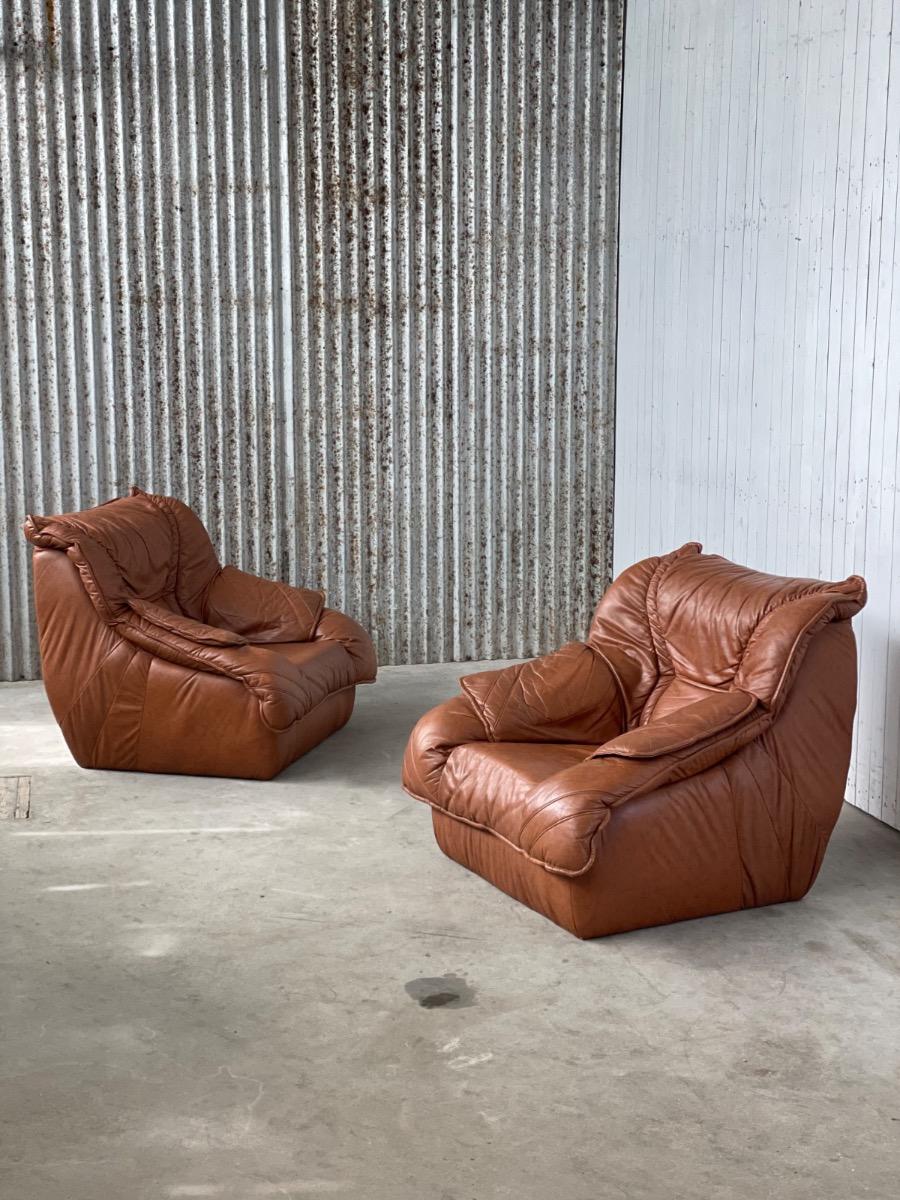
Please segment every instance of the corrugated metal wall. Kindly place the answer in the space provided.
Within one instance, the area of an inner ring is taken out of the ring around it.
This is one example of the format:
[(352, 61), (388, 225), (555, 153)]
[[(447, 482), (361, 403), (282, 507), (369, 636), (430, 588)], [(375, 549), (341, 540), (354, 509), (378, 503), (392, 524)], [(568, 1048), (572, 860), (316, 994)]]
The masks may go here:
[(181, 496), (200, 511), (224, 557), (252, 571), (325, 587), (330, 602), (358, 616), (375, 634), (382, 661), (406, 662), (531, 654), (581, 631), (608, 574), (621, 4), (616, 0), (444, 0), (299, 0), (258, 6), (246, 0), (0, 0), (0, 385), (2, 389), (4, 542), (0, 588), (0, 674), (12, 679), (37, 671), (26, 548), (16, 528), (26, 513), (86, 507), (135, 483)]
[(616, 566), (697, 537), (710, 549), (773, 572), (834, 578), (861, 571), (869, 579), (870, 604), (855, 624), (860, 647), (860, 699), (849, 800), (898, 827), (898, 753), (900, 749), (900, 502), (898, 496), (900, 393), (900, 257), (898, 243), (898, 174), (900, 170), (900, 45), (891, 30), (900, 24), (900, 2), (832, 0), (629, 0), (623, 130), (618, 380)]

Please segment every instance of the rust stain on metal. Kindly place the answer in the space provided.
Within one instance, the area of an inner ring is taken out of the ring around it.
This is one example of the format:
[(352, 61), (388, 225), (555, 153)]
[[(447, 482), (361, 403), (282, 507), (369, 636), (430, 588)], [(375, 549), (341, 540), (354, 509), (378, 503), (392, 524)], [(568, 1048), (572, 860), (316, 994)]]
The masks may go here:
[[(384, 663), (531, 655), (580, 632), (609, 574), (618, 111), (621, 76), (622, 0), (461, 0), (451, 5), (418, 0), (289, 0), (283, 5), (145, 0), (9, 0), (0, 12), (0, 406), (9, 446), (0, 499), (11, 528), (28, 512), (92, 505), (137, 483), (181, 495), (200, 510), (226, 558), (248, 569), (319, 587), (373, 630)], [(38, 671), (26, 546), (12, 536), (0, 561), (0, 677), (29, 677)]]

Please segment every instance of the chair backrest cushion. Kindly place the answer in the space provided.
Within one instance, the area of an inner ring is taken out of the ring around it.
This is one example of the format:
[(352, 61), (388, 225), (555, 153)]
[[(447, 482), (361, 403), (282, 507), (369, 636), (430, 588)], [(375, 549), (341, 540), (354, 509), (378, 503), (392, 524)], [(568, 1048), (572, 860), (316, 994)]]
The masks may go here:
[(208, 535), (199, 518), (186, 505), (171, 497), (153, 495), (133, 488), (131, 494), (86, 511), (55, 516), (29, 516), (24, 527), (27, 538), (37, 546), (66, 552), (77, 567), (83, 583), (101, 617), (114, 622), (135, 598), (153, 602), (199, 621), (202, 595), (221, 568)]
[(866, 603), (865, 582), (857, 575), (837, 583), (777, 576), (745, 568), (719, 556), (703, 554), (699, 543), (690, 543), (669, 554), (644, 560), (620, 574), (597, 607), (588, 639), (610, 659), (622, 678), (630, 703), (629, 724), (644, 724), (700, 699), (711, 690), (743, 690), (753, 695), (768, 708), (777, 706), (801, 661), (809, 637), (826, 621), (850, 618)]

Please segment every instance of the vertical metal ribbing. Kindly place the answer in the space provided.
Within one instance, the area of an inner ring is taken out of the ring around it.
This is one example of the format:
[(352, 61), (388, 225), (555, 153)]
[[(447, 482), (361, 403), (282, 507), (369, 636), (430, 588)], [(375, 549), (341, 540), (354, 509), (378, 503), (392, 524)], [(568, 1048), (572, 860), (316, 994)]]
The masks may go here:
[[(5, 0), (0, 23), (0, 380), (3, 427), (2, 511), (13, 528), (28, 510), (50, 512), (97, 503), (134, 483), (179, 494), (198, 509), (223, 557), (249, 569), (314, 586), (373, 629), (382, 662), (531, 654), (582, 631), (607, 571), (613, 264), (621, 7), (603, 0), (347, 0), (225, 0), (77, 0), (53, 7), (40, 0)], [(0, 670), (7, 678), (33, 674), (37, 667), (25, 542), (13, 535), (0, 563)]]
[(463, 659), (478, 658), (477, 635), (480, 614), (477, 602), (479, 584), (476, 546), (478, 535), (477, 487), (480, 476), (478, 437), (478, 398), (476, 390), (476, 207), (476, 37), (474, 0), (460, 0), (461, 35), (459, 64), (460, 82), (458, 120), (460, 139), (459, 167), (460, 275), (459, 301), (460, 305), (460, 437), (462, 450), (460, 511), (462, 549), (460, 567), (460, 641)]
[(161, 110), (160, 129), (161, 146), (160, 167), (162, 174), (159, 189), (164, 218), (161, 225), (163, 249), (162, 274), (166, 290), (161, 303), (166, 319), (164, 323), (170, 382), (168, 451), (170, 457), (169, 476), (176, 494), (190, 496), (190, 461), (192, 450), (190, 435), (190, 415), (192, 408), (187, 359), (188, 341), (191, 337), (187, 328), (191, 276), (190, 231), (190, 201), (185, 186), (185, 174), (190, 178), (191, 162), (181, 137), (188, 89), (179, 86), (176, 41), (176, 13), (181, 13), (183, 4), (167, 0), (161, 7), (158, 33)]
[(494, 416), (494, 424), (490, 437), (493, 446), (494, 464), (493, 470), (494, 498), (491, 515), (495, 546), (492, 568), (494, 606), (496, 610), (495, 641), (511, 647), (513, 643), (509, 582), (512, 577), (512, 519), (511, 493), (515, 441), (510, 386), (511, 297), (509, 287), (509, 260), (514, 233), (511, 223), (510, 194), (510, 167), (514, 157), (510, 139), (511, 80), (510, 59), (512, 54), (509, 0), (499, 0), (496, 6), (496, 23), (492, 65), (495, 78), (492, 120), (496, 122), (495, 152), (492, 176), (488, 184), (494, 189), (493, 204), (497, 225), (504, 235), (489, 240), (492, 248), (491, 275), (495, 290), (491, 301), (492, 337), (490, 346)]
[(322, 412), (322, 455), (324, 470), (328, 477), (329, 510), (327, 526), (327, 564), (325, 586), (329, 594), (344, 595), (346, 576), (347, 499), (345, 485), (345, 392), (347, 365), (344, 333), (348, 317), (343, 274), (342, 172), (339, 98), (341, 87), (338, 42), (338, 0), (325, 0), (321, 44), (323, 107), (322, 129), (323, 157), (324, 284), (327, 298), (323, 303), (328, 360), (327, 375), (321, 380)]
[(151, 248), (153, 239), (152, 200), (145, 177), (152, 131), (145, 119), (145, 97), (139, 21), (142, 8), (135, 0), (124, 0), (122, 82), (124, 92), (126, 163), (126, 202), (129, 258), (129, 270), (122, 302), (133, 314), (133, 331), (130, 387), (126, 395), (131, 401), (125, 431), (129, 449), (128, 477), (148, 487), (154, 471), (151, 364), (153, 355), (150, 341), (152, 281), (150, 275)]
[(423, 600), (428, 610), (426, 661), (446, 659), (452, 654), (448, 598), (448, 526), (447, 433), (444, 357), (444, 313), (445, 295), (444, 214), (446, 201), (445, 180), (445, 98), (444, 49), (446, 37), (446, 5), (428, 5), (427, 58), (429, 69), (427, 81), (428, 118), (425, 131), (429, 185), (425, 200), (430, 220), (430, 237), (427, 249), (427, 324), (428, 332), (426, 459), (423, 470), (430, 484), (425, 490), (430, 499), (430, 517), (426, 547), (427, 554)]
[(427, 205), (426, 74), (428, 47), (425, 20), (425, 0), (412, 0), (410, 16), (410, 113), (409, 117), (411, 170), (410, 195), (410, 415), (411, 419), (410, 488), (411, 524), (414, 536), (410, 561), (409, 656), (412, 660), (426, 660), (433, 637), (433, 615), (430, 609), (429, 543), (433, 537), (434, 517), (429, 499), (428, 453), (432, 414), (427, 387), (428, 347), (427, 265)]
[(289, 454), (294, 467), (295, 488), (297, 499), (293, 543), (297, 574), (291, 577), (308, 584), (314, 559), (315, 526), (313, 430), (310, 353), (311, 343), (311, 310), (309, 286), (309, 219), (312, 209), (308, 188), (307, 151), (308, 126), (306, 69), (308, 53), (303, 5), (293, 4), (287, 24), (289, 46), (286, 58), (288, 110), (291, 132), (287, 137), (287, 151), (289, 156), (291, 300), (290, 321), (292, 352), (291, 391), (286, 393), (285, 405), (293, 395), (293, 427)]
[(86, 212), (86, 220), (77, 271), (76, 303), (81, 334), (85, 377), (78, 384), (82, 411), (91, 413), (93, 440), (90, 454), (92, 467), (88, 497), (79, 497), (79, 505), (99, 502), (116, 471), (115, 373), (118, 349), (115, 341), (110, 258), (112, 193), (109, 179), (113, 170), (112, 139), (108, 132), (114, 110), (104, 83), (117, 75), (118, 42), (110, 35), (107, 44), (107, 68), (101, 71), (100, 48), (100, 20), (96, 0), (84, 0), (81, 9), (73, 9), (73, 20), (80, 23), (80, 82), (73, 81), (73, 107), (75, 111), (75, 170), (81, 172)]
[[(198, 83), (202, 58), (202, 25), (198, 31), (193, 0), (189, 0), (179, 9), (179, 19), (171, 22), (171, 38), (181, 51), (174, 77), (174, 88), (183, 95), (183, 125), (176, 133), (184, 150), (185, 165), (180, 200), (184, 250), (186, 330), (183, 438), (185, 442), (187, 499), (208, 523), (214, 523), (206, 481), (210, 474), (209, 429), (206, 414), (207, 379), (203, 332), (205, 327), (203, 300), (204, 291), (203, 242), (200, 209), (203, 184), (198, 142), (189, 132), (201, 129), (201, 107)], [(214, 330), (211, 325), (209, 332), (213, 341)]]
[(523, 508), (524, 514), (523, 527), (525, 568), (523, 572), (524, 598), (523, 615), (524, 653), (537, 653), (539, 643), (536, 632), (540, 622), (540, 601), (539, 586), (543, 555), (543, 518), (540, 488), (543, 461), (546, 450), (541, 444), (539, 424), (540, 420), (542, 352), (541, 333), (541, 270), (544, 239), (544, 215), (541, 202), (543, 183), (543, 113), (544, 15), (543, 10), (535, 19), (528, 37), (528, 126), (526, 148), (526, 170), (529, 252), (525, 275), (527, 292), (526, 309), (525, 377), (522, 417), (526, 442)]
[(196, 87), (201, 147), (198, 151), (198, 197), (205, 219), (196, 234), (199, 245), (199, 260), (203, 289), (199, 313), (201, 323), (195, 334), (203, 348), (204, 389), (197, 394), (204, 413), (204, 445), (206, 470), (205, 509), (211, 535), (221, 554), (226, 554), (227, 507), (225, 503), (227, 383), (224, 365), (226, 354), (225, 341), (228, 336), (227, 300), (223, 296), (223, 263), (220, 251), (220, 229), (222, 209), (219, 193), (219, 177), (222, 160), (218, 144), (217, 99), (219, 92), (219, 78), (214, 43), (211, 7), (200, 0), (193, 0), (198, 4), (197, 35), (200, 48), (195, 60), (200, 74)]
[[(297, 525), (299, 520), (297, 465), (295, 461), (295, 403), (290, 403), (293, 392), (294, 348), (292, 332), (293, 274), (292, 270), (290, 142), (293, 118), (290, 107), (289, 60), (293, 35), (286, 6), (276, 0), (270, 0), (269, 7), (272, 113), (271, 166), (273, 181), (271, 208), (272, 231), (271, 264), (273, 299), (271, 334), (273, 409), (273, 493), (270, 500), (272, 510), (279, 512), (279, 538), (273, 572), (277, 577), (295, 579), (299, 576)], [(287, 514), (297, 514), (295, 520), (287, 519)]]
[(445, 434), (449, 440), (447, 458), (449, 549), (444, 567), (448, 598), (446, 617), (448, 632), (446, 643), (448, 655), (453, 660), (463, 659), (462, 543), (461, 463), (462, 459), (461, 388), (460, 384), (459, 211), (459, 0), (445, 0), (445, 45), (447, 49), (444, 79), (446, 172), (444, 188), (445, 200), (446, 240), (443, 309), (445, 395), (448, 411), (445, 420)]
[(254, 192), (258, 189), (266, 190), (268, 180), (254, 176), (253, 149), (255, 114), (251, 113), (250, 85), (251, 43), (249, 0), (237, 0), (233, 31), (237, 53), (233, 53), (234, 89), (235, 172), (234, 179), (236, 219), (237, 283), (235, 300), (238, 316), (238, 363), (239, 397), (235, 410), (236, 427), (234, 433), (238, 471), (237, 480), (244, 517), (241, 546), (242, 557), (252, 571), (262, 570), (260, 512), (260, 488), (263, 469), (259, 451), (260, 402), (256, 384), (257, 350), (257, 308), (267, 303), (257, 272), (257, 239), (259, 228), (255, 216)]
[(409, 21), (408, 0), (394, 0), (390, 5), (391, 31), (390, 59), (394, 77), (394, 97), (390, 112), (392, 123), (393, 228), (394, 252), (393, 292), (395, 299), (394, 335), (394, 373), (393, 472), (397, 507), (395, 561), (398, 591), (394, 632), (395, 653), (402, 662), (410, 656), (410, 603), (412, 594), (413, 544), (413, 515), (411, 511), (410, 462), (411, 426), (409, 342), (410, 332), (409, 249), (410, 218), (409, 157)]
[[(8, 175), (10, 196), (15, 206), (13, 222), (18, 229), (15, 279), (17, 318), (10, 328), (10, 344), (14, 341), (18, 352), (18, 383), (21, 394), (11, 396), (9, 406), (12, 417), (10, 436), (21, 448), (21, 467), (17, 474), (20, 491), (16, 498), (20, 513), (33, 507), (40, 511), (49, 495), (44, 485), (42, 462), (42, 431), (39, 413), (40, 385), (39, 381), (35, 270), (33, 245), (34, 225), (31, 196), (31, 119), (28, 100), (29, 83), (26, 77), (26, 26), (21, 1), (12, 5), (10, 34), (11, 76), (12, 169)], [(30, 578), (24, 552), (17, 545), (10, 568), (11, 587), (15, 589), (18, 612), (25, 614), (30, 607)], [(31, 666), (36, 656), (32, 626), (18, 627), (13, 616), (12, 639), (24, 662)]]
[[(0, 625), (7, 636), (0, 636), (0, 670), (4, 679), (13, 678), (30, 660), (29, 648), (23, 643), (29, 627), (21, 618), (28, 603), (24, 552), (11, 535), (18, 514), (26, 505), (23, 475), (20, 366), (18, 351), (18, 322), (19, 296), (16, 275), (14, 227), (18, 227), (14, 214), (15, 200), (13, 165), (14, 81), (14, 58), (11, 53), (0, 60), (0, 180), (9, 181), (7, 186), (0, 186), (0, 499), (2, 518), (9, 534), (4, 562), (0, 566)], [(0, 39), (14, 51), (15, 45), (11, 16), (5, 6), (0, 8)]]
[(558, 293), (553, 340), (556, 346), (555, 396), (558, 412), (557, 475), (552, 504), (555, 537), (553, 594), (556, 598), (547, 630), (547, 640), (557, 641), (563, 636), (572, 608), (572, 570), (560, 565), (574, 562), (573, 531), (573, 451), (574, 447), (572, 357), (573, 311), (574, 171), (569, 166), (575, 162), (574, 126), (576, 109), (575, 88), (575, 8), (572, 0), (563, 0), (560, 13), (559, 47), (557, 177), (558, 210), (557, 289)]
[(163, 215), (164, 208), (160, 110), (164, 101), (161, 89), (159, 44), (157, 22), (159, 5), (151, 5), (136, 12), (138, 27), (138, 68), (154, 103), (147, 105), (143, 87), (139, 91), (134, 123), (141, 128), (144, 139), (143, 159), (148, 221), (147, 256), (147, 320), (148, 330), (145, 371), (148, 379), (146, 426), (148, 459), (145, 476), (154, 488), (170, 493), (177, 475), (173, 422), (177, 383), (170, 370), (171, 351), (167, 317), (169, 310), (167, 292), (169, 284), (166, 261), (176, 248), (165, 244), (172, 234)]
[(509, 439), (511, 450), (510, 486), (510, 508), (516, 515), (508, 534), (510, 571), (505, 590), (509, 598), (510, 622), (510, 653), (518, 657), (526, 654), (525, 611), (525, 564), (528, 547), (527, 531), (529, 518), (525, 498), (525, 406), (526, 360), (525, 322), (526, 314), (526, 265), (525, 245), (527, 52), (526, 13), (517, 5), (510, 35), (510, 73), (512, 81), (512, 116), (510, 124), (510, 170), (509, 181), (510, 203), (510, 365), (507, 388), (510, 423)]
[(241, 68), (234, 51), (241, 38), (241, 0), (226, 0), (222, 8), (224, 27), (218, 50), (221, 57), (221, 87), (213, 102), (220, 104), (223, 120), (220, 124), (221, 165), (217, 186), (222, 197), (222, 255), (226, 286), (225, 312), (226, 316), (224, 357), (226, 362), (224, 466), (225, 533), (228, 559), (238, 559), (251, 567), (253, 546), (249, 527), (252, 520), (253, 500), (245, 491), (245, 466), (246, 356), (247, 312), (242, 300), (247, 268), (249, 230), (245, 228), (245, 196), (242, 187)]
[(548, 0), (542, 100), (545, 108), (544, 169), (546, 178), (547, 217), (543, 230), (540, 293), (540, 322), (539, 341), (541, 353), (539, 400), (535, 415), (534, 443), (544, 442), (548, 449), (540, 458), (538, 481), (541, 575), (535, 579), (536, 621), (533, 631), (537, 647), (552, 644), (557, 607), (546, 602), (545, 592), (555, 600), (558, 581), (557, 564), (558, 545), (557, 502), (559, 495), (559, 457), (561, 449), (560, 402), (558, 371), (558, 320), (561, 298), (558, 293), (559, 207), (558, 119), (559, 115), (559, 0)]
[(377, 357), (378, 307), (378, 288), (376, 274), (375, 14), (373, 4), (365, 2), (361, 10), (358, 58), (360, 112), (358, 125), (359, 165), (358, 195), (360, 251), (359, 256), (361, 278), (359, 285), (361, 337), (360, 392), (360, 554), (359, 573), (361, 590), (359, 618), (370, 628), (380, 629), (379, 493)]
[(60, 457), (58, 487), (64, 506), (69, 507), (84, 492), (81, 457), (90, 439), (82, 439), (76, 376), (72, 264), (74, 257), (71, 183), (78, 178), (74, 161), (70, 160), (64, 75), (59, 32), (54, 8), (40, 5), (44, 39), (47, 49), (46, 104), (47, 202), (51, 240), (47, 255), (50, 277), (45, 282), (47, 307), (51, 312), (56, 346), (57, 432), (62, 443), (73, 447), (73, 453)]
[(63, 496), (62, 455), (43, 454), (43, 446), (60, 444), (63, 433), (59, 384), (59, 350), (55, 316), (53, 264), (54, 231), (53, 226), (54, 191), (51, 187), (48, 124), (49, 75), (52, 71), (52, 59), (59, 50), (49, 42), (45, 7), (41, 0), (32, 0), (31, 17), (33, 37), (45, 50), (34, 63), (34, 85), (27, 96), (32, 124), (31, 163), (24, 165), (34, 221), (31, 231), (33, 237), (35, 318), (37, 344), (36, 373), (38, 389), (35, 399), (34, 417), (40, 440), (38, 449), (44, 486), (50, 495)]
[(496, 565), (495, 550), (497, 506), (496, 452), (502, 444), (495, 420), (496, 401), (492, 362), (497, 344), (495, 325), (494, 276), (494, 239), (492, 196), (494, 184), (493, 166), (497, 151), (503, 148), (497, 141), (493, 105), (493, 10), (489, 5), (479, 12), (476, 27), (476, 122), (478, 128), (490, 130), (490, 137), (478, 136), (475, 151), (475, 212), (473, 226), (476, 283), (473, 304), (475, 331), (473, 354), (475, 369), (475, 394), (481, 398), (475, 406), (475, 424), (472, 449), (478, 471), (472, 503), (475, 519), (475, 539), (476, 603), (481, 615), (474, 628), (473, 651), (476, 658), (489, 655), (496, 639)]
[(590, 435), (587, 440), (590, 456), (586, 469), (591, 485), (590, 527), (593, 532), (591, 543), (591, 595), (598, 596), (612, 574), (612, 528), (613, 480), (616, 274), (618, 235), (618, 208), (611, 195), (610, 180), (618, 175), (624, 26), (618, 11), (603, 5), (597, 23), (600, 35), (593, 40), (594, 58), (592, 69), (592, 118), (605, 135), (597, 140), (593, 153), (591, 211), (606, 210), (606, 219), (594, 233), (593, 261), (597, 264), (589, 291), (592, 365), (591, 398), (604, 397), (605, 403), (592, 402)]
[[(73, 425), (67, 437), (68, 444), (79, 445), (79, 477), (72, 491), (71, 502), (80, 505), (83, 495), (95, 503), (99, 488), (99, 465), (102, 456), (99, 414), (104, 412), (102, 384), (95, 371), (92, 319), (93, 299), (91, 285), (92, 278), (88, 157), (86, 126), (86, 90), (94, 77), (87, 16), (82, 14), (80, 0), (73, 0), (72, 32), (59, 73), (58, 93), (62, 93), (62, 108), (68, 107), (71, 130), (71, 158), (58, 186), (66, 187), (71, 203), (71, 253), (60, 253), (60, 269), (69, 275), (73, 325), (72, 364), (69, 392)], [(97, 289), (97, 324), (101, 327), (108, 310), (103, 286)], [(99, 178), (94, 178), (94, 206), (102, 206), (105, 202)], [(63, 119), (61, 137), (65, 141), (65, 123)]]
[(394, 348), (394, 323), (395, 317), (393, 212), (394, 200), (392, 143), (393, 135), (393, 104), (391, 14), (389, 0), (378, 0), (376, 10), (377, 22), (375, 34), (376, 83), (378, 112), (376, 118), (378, 193), (378, 289), (380, 305), (379, 339), (380, 350), (378, 398), (379, 520), (381, 531), (378, 548), (380, 605), (379, 619), (375, 627), (376, 635), (393, 662), (398, 656), (398, 601), (396, 579), (390, 588), (383, 587), (386, 568), (395, 571), (399, 560), (395, 468), (395, 420), (396, 404)]
[(310, 279), (308, 300), (310, 313), (308, 329), (311, 359), (311, 390), (308, 434), (310, 442), (309, 503), (314, 513), (310, 548), (315, 577), (325, 583), (329, 567), (329, 544), (328, 531), (331, 519), (331, 481), (328, 466), (326, 395), (323, 386), (326, 358), (325, 337), (324, 178), (322, 109), (323, 74), (321, 67), (319, 0), (308, 3), (299, 5), (306, 16), (304, 53), (300, 69), (306, 78), (308, 149), (308, 191), (309, 261)]
[(576, 36), (579, 49), (576, 71), (575, 101), (577, 105), (574, 185), (576, 200), (575, 232), (573, 237), (572, 354), (573, 456), (571, 495), (571, 519), (574, 538), (571, 555), (572, 571), (572, 603), (575, 611), (587, 614), (591, 605), (593, 580), (590, 565), (595, 524), (590, 520), (591, 472), (590, 433), (593, 417), (592, 393), (589, 382), (591, 329), (589, 317), (591, 286), (592, 157), (594, 140), (592, 133), (594, 6), (588, 5), (581, 16), (581, 28)]
[(363, 616), (363, 597), (365, 526), (361, 497), (362, 439), (360, 389), (361, 362), (360, 265), (360, 233), (359, 106), (360, 102), (358, 45), (360, 20), (359, 0), (353, 0), (344, 12), (344, 23), (339, 33), (339, 116), (341, 173), (339, 197), (340, 215), (344, 230), (344, 315), (345, 347), (344, 390), (344, 466), (345, 524), (343, 566), (345, 576), (343, 595), (352, 614), (358, 618)]
[[(109, 71), (100, 75), (99, 86), (104, 98), (104, 110), (108, 116), (108, 175), (110, 188), (109, 281), (111, 296), (111, 337), (115, 418), (109, 421), (106, 443), (107, 464), (114, 495), (129, 483), (135, 483), (133, 437), (134, 431), (133, 402), (134, 392), (131, 377), (135, 340), (133, 333), (128, 227), (129, 200), (126, 183), (125, 111), (126, 38), (127, 34), (118, 2), (110, 4), (106, 14), (108, 24), (102, 21), (99, 4), (93, 4), (92, 42), (96, 49), (99, 73), (100, 47), (104, 44), (108, 47)], [(102, 248), (98, 253), (98, 270), (102, 264)], [(101, 237), (98, 220), (97, 240)]]
[[(275, 389), (273, 355), (277, 298), (273, 270), (273, 245), (277, 227), (276, 209), (279, 178), (277, 163), (272, 157), (272, 143), (277, 130), (271, 107), (271, 71), (268, 23), (264, 7), (254, 6), (249, 59), (251, 66), (248, 123), (253, 133), (254, 152), (251, 156), (253, 179), (253, 222), (258, 245), (258, 276), (250, 281), (249, 293), (252, 298), (258, 286), (262, 293), (262, 302), (252, 305), (257, 323), (256, 357), (257, 439), (256, 459), (249, 472), (256, 475), (259, 531), (259, 570), (267, 578), (275, 574), (280, 557), (284, 523), (279, 510), (279, 501), (283, 494), (282, 458), (279, 445), (282, 428), (279, 412), (284, 402), (284, 395)], [(264, 517), (266, 513), (273, 514), (267, 521)]]

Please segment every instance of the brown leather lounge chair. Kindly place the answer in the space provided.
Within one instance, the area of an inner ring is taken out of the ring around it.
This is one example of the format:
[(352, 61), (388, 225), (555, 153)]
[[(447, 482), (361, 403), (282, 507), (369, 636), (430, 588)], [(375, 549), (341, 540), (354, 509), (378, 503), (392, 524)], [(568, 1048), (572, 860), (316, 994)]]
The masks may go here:
[(432, 807), (436, 839), (445, 854), (583, 939), (798, 898), (811, 888), (840, 809), (848, 770), (856, 688), (856, 646), (849, 619), (865, 605), (865, 582), (856, 575), (838, 584), (770, 576), (738, 566), (691, 543), (668, 555), (646, 559), (621, 574), (595, 612), (588, 639), (533, 661), (462, 678), (463, 693), (422, 717), (410, 737), (404, 764), (404, 786)]
[(321, 593), (263, 579), (220, 564), (200, 519), (179, 500), (133, 490), (131, 495), (80, 513), (28, 518), (24, 532), (34, 546), (34, 581), (44, 680), (51, 706), (77, 763), (85, 767), (268, 779), (344, 725), (352, 712), (356, 684), (375, 680), (376, 662), (370, 636), (350, 618), (324, 608)]

